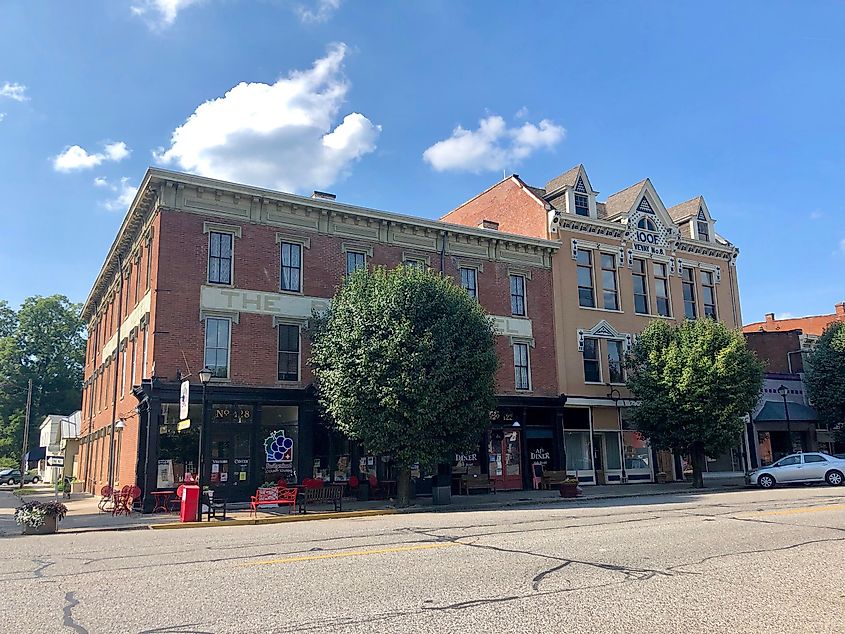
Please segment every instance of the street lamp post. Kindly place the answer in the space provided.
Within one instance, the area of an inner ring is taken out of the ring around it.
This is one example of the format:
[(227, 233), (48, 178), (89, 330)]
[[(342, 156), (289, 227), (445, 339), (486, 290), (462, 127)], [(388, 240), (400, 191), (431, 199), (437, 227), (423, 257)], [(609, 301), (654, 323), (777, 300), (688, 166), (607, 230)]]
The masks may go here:
[(621, 399), (621, 394), (618, 389), (611, 387), (609, 383), (608, 385), (611, 389), (607, 396), (614, 401), (614, 405), (617, 412), (617, 421), (619, 428), (620, 456), (621, 464), (621, 483), (627, 483), (627, 478), (624, 455), (624, 439), (622, 426), (621, 413), (619, 402)]
[(788, 388), (782, 384), (777, 390), (783, 400), (785, 415), (787, 426), (787, 430), (789, 441), (789, 453), (793, 453), (794, 449), (791, 428), (791, 424), (787, 400)]
[(199, 489), (199, 502), (197, 506), (197, 521), (202, 521), (202, 504), (203, 486), (205, 442), (207, 385), (211, 379), (213, 372), (208, 367), (204, 367), (198, 374), (202, 385), (202, 407), (199, 425), (198, 460), (197, 482)]

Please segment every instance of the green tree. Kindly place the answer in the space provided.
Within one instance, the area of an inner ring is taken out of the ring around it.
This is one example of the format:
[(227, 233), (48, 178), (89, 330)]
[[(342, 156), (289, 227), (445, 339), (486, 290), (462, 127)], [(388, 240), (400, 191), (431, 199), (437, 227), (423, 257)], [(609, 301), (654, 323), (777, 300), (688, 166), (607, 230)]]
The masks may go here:
[(707, 319), (685, 321), (677, 325), (655, 320), (650, 323), (638, 337), (627, 358), (628, 376), (627, 386), (640, 403), (631, 410), (636, 429), (657, 448), (689, 453), (692, 459), (694, 487), (703, 487), (702, 473), (707, 455), (719, 455), (737, 443), (743, 430), (743, 417), (752, 410), (761, 393), (763, 370), (762, 365), (748, 348), (741, 332), (728, 329), (722, 323)]
[(311, 362), (316, 378), (320, 402), (330, 421), (345, 435), (362, 443), (370, 452), (391, 456), (399, 468), (397, 504), (407, 506), (410, 487), (410, 466), (414, 464), (432, 465), (449, 460), (454, 453), (470, 450), (489, 424), (489, 413), (495, 406), (495, 374), (498, 364), (494, 346), (493, 322), (467, 293), (447, 277), (424, 270), (405, 266), (390, 270), (378, 268), (373, 271), (360, 270), (348, 277), (325, 313), (315, 316), (310, 327), (312, 343)]
[(13, 333), (17, 325), (17, 314), (9, 306), (8, 302), (4, 300), (0, 300), (0, 338), (8, 337)]
[(836, 321), (832, 323), (826, 328), (816, 344), (814, 351), (809, 355), (807, 367), (806, 380), (809, 399), (819, 416), (820, 421), (836, 432), (840, 441), (845, 442), (845, 323)]
[(30, 446), (37, 437), (37, 430), (43, 417), (51, 413), (70, 413), (79, 408), (81, 399), (81, 389), (85, 344), (83, 325), (79, 315), (81, 307), (60, 294), (47, 297), (36, 296), (26, 299), (12, 319), (6, 320), (0, 305), (0, 323), (13, 323), (13, 328), (7, 336), (0, 337), (0, 457), (19, 457), (22, 444), (27, 381), (33, 379), (33, 393), (30, 423)]

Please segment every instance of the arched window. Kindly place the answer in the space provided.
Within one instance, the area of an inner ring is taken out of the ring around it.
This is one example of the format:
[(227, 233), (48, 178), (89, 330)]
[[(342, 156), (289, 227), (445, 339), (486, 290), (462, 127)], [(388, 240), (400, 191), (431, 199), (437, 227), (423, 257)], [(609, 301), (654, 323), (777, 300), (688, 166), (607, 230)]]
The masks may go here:
[(654, 232), (658, 231), (655, 224), (651, 219), (647, 218), (643, 218), (638, 221), (637, 228)]

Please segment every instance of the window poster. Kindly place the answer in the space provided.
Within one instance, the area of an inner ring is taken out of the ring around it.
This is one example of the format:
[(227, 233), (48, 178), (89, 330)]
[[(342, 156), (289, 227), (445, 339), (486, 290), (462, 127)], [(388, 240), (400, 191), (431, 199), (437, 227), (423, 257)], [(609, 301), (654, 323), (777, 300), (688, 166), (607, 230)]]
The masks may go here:
[(157, 488), (164, 488), (172, 486), (174, 483), (174, 477), (173, 460), (159, 460), (157, 470)]

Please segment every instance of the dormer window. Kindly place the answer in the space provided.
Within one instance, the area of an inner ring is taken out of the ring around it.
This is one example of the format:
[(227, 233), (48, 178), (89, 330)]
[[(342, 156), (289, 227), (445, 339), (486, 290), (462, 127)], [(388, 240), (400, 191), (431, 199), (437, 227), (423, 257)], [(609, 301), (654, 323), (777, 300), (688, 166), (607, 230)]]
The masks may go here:
[(697, 227), (696, 225), (698, 239), (704, 241), (710, 241), (710, 237), (709, 226), (706, 215), (704, 214), (704, 210), (700, 208), (697, 217)]
[(653, 232), (656, 232), (657, 230), (656, 224), (649, 218), (641, 218), (637, 224), (637, 228)]
[(589, 200), (587, 196), (579, 194), (574, 194), (574, 202), (575, 214), (582, 216), (589, 217)]

